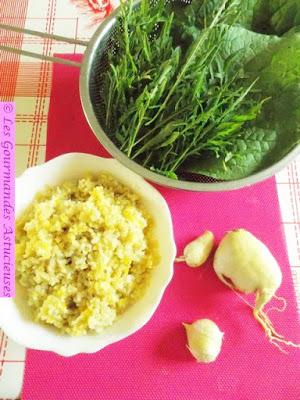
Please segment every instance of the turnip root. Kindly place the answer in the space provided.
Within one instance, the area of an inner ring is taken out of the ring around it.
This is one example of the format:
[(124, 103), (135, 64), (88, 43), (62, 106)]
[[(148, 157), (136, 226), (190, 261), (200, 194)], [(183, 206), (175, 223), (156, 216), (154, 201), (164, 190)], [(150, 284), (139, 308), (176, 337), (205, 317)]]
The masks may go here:
[(222, 344), (223, 334), (218, 327), (212, 320), (206, 319), (202, 319), (196, 321), (191, 324), (183, 324), (186, 330), (187, 337), (188, 341), (188, 346), (187, 346), (191, 353), (198, 362), (209, 363), (215, 361), (219, 354), (221, 349)]
[(188, 266), (193, 267), (198, 267), (204, 264), (208, 258), (212, 250), (214, 243), (214, 237), (213, 233), (209, 231), (205, 231), (203, 234), (191, 242), (184, 248), (184, 252), (183, 256), (176, 258), (176, 262), (185, 262)]
[(236, 290), (246, 294), (255, 293), (256, 295), (255, 305), (253, 309), (253, 314), (255, 318), (263, 327), (269, 340), (280, 348), (279, 343), (296, 347), (300, 347), (299, 345), (287, 340), (281, 335), (276, 332), (270, 320), (263, 310), (266, 304), (273, 298), (282, 281), (282, 275), (281, 270), (276, 260), (267, 247), (251, 233), (243, 229), (239, 229), (227, 233), (221, 241), (214, 258), (214, 270), (221, 281), (235, 291)]

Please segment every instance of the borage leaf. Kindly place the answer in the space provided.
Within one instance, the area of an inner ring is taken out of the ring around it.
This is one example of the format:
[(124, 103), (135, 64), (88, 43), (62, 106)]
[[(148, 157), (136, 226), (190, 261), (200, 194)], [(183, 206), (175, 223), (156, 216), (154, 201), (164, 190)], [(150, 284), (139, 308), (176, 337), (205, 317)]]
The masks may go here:
[(208, 155), (207, 158), (201, 157), (195, 157), (185, 164), (183, 168), (186, 172), (199, 174), (211, 177), (220, 180), (233, 180), (242, 178), (250, 175), (264, 167), (266, 159), (270, 154), (276, 143), (276, 131), (264, 130), (255, 128), (251, 128), (244, 131), (242, 136), (235, 139), (231, 139), (232, 145), (231, 152), (222, 157), (217, 158)]

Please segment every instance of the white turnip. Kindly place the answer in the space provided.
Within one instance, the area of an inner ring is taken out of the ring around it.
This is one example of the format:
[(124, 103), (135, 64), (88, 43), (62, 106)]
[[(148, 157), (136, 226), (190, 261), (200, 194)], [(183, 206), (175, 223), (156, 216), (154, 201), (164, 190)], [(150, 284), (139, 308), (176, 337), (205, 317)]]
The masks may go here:
[(196, 321), (191, 324), (183, 324), (186, 330), (187, 337), (188, 341), (188, 348), (191, 353), (198, 362), (209, 363), (215, 361), (219, 354), (222, 346), (223, 334), (218, 327), (212, 320), (206, 319), (202, 319)]
[(227, 233), (221, 241), (215, 254), (214, 261), (214, 270), (221, 281), (232, 289), (242, 292), (246, 294), (252, 293), (256, 294), (255, 306), (253, 308), (253, 314), (255, 318), (262, 326), (271, 342), (279, 347), (281, 343), (296, 347), (300, 346), (286, 339), (275, 331), (273, 325), (264, 311), (265, 305), (273, 298), (282, 281), (282, 275), (281, 270), (276, 260), (264, 243), (259, 240), (251, 233), (243, 229), (239, 229)]
[(214, 237), (213, 233), (209, 231), (205, 231), (202, 235), (198, 237), (187, 245), (184, 249), (184, 255), (176, 258), (176, 262), (185, 262), (188, 266), (193, 267), (198, 267), (204, 264), (208, 258), (212, 250), (214, 243)]

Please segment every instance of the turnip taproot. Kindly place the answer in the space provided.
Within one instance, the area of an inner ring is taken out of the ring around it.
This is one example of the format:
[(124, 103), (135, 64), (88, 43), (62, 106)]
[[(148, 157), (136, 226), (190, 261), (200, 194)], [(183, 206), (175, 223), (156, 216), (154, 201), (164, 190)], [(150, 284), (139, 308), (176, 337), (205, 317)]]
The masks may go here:
[(213, 263), (215, 272), (221, 281), (232, 289), (237, 290), (246, 294), (255, 293), (256, 295), (255, 305), (253, 309), (253, 314), (255, 318), (262, 326), (271, 342), (279, 347), (279, 343), (283, 343), (295, 347), (300, 347), (299, 345), (287, 340), (281, 335), (276, 332), (273, 325), (264, 311), (264, 306), (273, 298), (282, 281), (282, 275), (281, 270), (276, 260), (264, 243), (263, 243), (252, 234), (244, 229), (239, 229), (227, 233), (221, 241), (215, 254)]
[(223, 334), (218, 327), (212, 320), (206, 319), (202, 319), (196, 321), (191, 324), (183, 324), (186, 330), (187, 337), (188, 341), (188, 348), (197, 361), (198, 362), (209, 363), (215, 361), (219, 354), (222, 346)]
[(205, 231), (202, 235), (198, 237), (187, 245), (184, 249), (183, 256), (176, 258), (176, 262), (185, 262), (188, 266), (193, 267), (198, 267), (204, 264), (208, 258), (212, 250), (214, 243), (214, 237), (213, 233), (209, 231)]

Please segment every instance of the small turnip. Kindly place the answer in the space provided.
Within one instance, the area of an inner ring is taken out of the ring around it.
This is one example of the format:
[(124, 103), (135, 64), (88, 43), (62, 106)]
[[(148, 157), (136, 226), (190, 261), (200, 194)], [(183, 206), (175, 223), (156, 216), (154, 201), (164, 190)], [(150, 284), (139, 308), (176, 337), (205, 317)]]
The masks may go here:
[(176, 262), (185, 262), (188, 266), (193, 267), (198, 267), (204, 264), (207, 260), (212, 250), (214, 243), (214, 237), (213, 233), (209, 231), (205, 231), (202, 235), (198, 237), (187, 245), (184, 249), (183, 256), (176, 258)]
[(279, 347), (281, 343), (296, 347), (300, 347), (299, 345), (287, 340), (281, 335), (276, 332), (273, 325), (264, 311), (265, 305), (273, 298), (282, 281), (282, 275), (281, 270), (276, 260), (264, 243), (263, 243), (252, 234), (244, 229), (239, 229), (227, 233), (221, 241), (214, 256), (214, 270), (221, 281), (232, 289), (242, 292), (246, 294), (255, 293), (256, 295), (255, 305), (253, 309), (253, 314), (255, 318), (262, 326), (271, 342)]
[(188, 341), (188, 348), (191, 353), (197, 361), (197, 362), (208, 363), (215, 361), (219, 354), (222, 346), (223, 334), (218, 327), (212, 320), (206, 319), (202, 319), (196, 321), (191, 324), (183, 324), (186, 330), (187, 337)]

